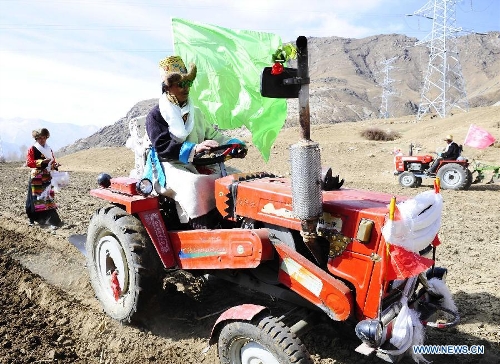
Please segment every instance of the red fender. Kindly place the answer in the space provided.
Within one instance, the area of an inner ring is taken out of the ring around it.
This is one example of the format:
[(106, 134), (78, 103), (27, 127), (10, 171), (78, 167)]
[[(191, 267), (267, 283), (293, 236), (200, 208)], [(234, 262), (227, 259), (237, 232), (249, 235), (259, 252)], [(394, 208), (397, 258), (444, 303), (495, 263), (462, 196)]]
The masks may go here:
[(138, 214), (152, 241), (161, 260), (166, 268), (171, 268), (177, 265), (174, 254), (171, 242), (170, 242), (167, 230), (164, 224), (160, 211), (157, 209), (138, 212)]
[(125, 210), (130, 214), (137, 214), (147, 231), (165, 268), (171, 268), (177, 266), (172, 246), (168, 236), (168, 232), (163, 221), (159, 208), (158, 198), (151, 196), (145, 197), (138, 194), (135, 187), (137, 180), (131, 178), (119, 177), (111, 179), (111, 188), (104, 188), (94, 189), (90, 191), (90, 195), (113, 203), (122, 205)]
[(265, 310), (267, 310), (267, 307), (258, 305), (250, 304), (241, 304), (243, 305), (235, 306), (230, 308), (220, 315), (213, 327), (209, 340), (210, 345), (214, 344), (221, 328), (223, 322), (227, 320), (238, 320), (251, 321), (256, 315)]
[[(126, 211), (130, 214), (139, 213), (137, 212), (153, 209), (158, 209), (158, 197), (145, 197), (135, 194), (127, 194), (123, 192), (118, 192), (121, 190), (116, 190), (114, 191), (110, 189), (99, 188), (90, 190), (90, 195), (110, 202), (122, 205)], [(116, 179), (112, 179), (112, 181)], [(130, 186), (126, 186), (130, 188)]]

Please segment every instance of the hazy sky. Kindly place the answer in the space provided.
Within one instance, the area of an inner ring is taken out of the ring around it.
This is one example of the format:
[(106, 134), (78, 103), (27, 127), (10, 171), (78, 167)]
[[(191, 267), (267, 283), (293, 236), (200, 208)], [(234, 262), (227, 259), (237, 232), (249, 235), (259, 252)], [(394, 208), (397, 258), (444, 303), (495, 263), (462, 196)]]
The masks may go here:
[[(243, 1), (235, 0), (186, 0), (180, 1), (158, 0), (0, 0), (0, 118), (20, 117), (25, 118), (39, 118), (53, 122), (66, 122), (83, 125), (92, 124), (101, 126), (113, 124), (141, 100), (158, 97), (159, 86), (158, 60), (173, 53), (171, 22), (172, 17), (234, 29), (271, 32), (280, 35), (283, 42), (295, 41), (298, 35), (320, 37), (333, 36), (357, 38), (380, 34), (399, 33), (422, 39), (431, 31), (432, 21), (421, 17), (406, 17), (435, 0), (290, 0), (286, 1), (262, 0)], [(483, 32), (500, 30), (500, 0), (456, 0), (457, 26), (469, 31)]]

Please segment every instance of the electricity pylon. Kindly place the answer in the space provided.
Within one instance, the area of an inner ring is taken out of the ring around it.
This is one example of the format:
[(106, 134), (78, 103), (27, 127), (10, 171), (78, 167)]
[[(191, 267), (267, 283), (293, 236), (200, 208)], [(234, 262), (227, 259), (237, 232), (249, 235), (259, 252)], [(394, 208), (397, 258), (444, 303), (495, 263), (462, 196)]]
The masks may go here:
[(382, 94), (382, 99), (380, 109), (380, 116), (383, 118), (389, 118), (389, 97), (395, 93), (392, 88), (392, 83), (396, 80), (389, 78), (389, 71), (395, 67), (390, 64), (395, 61), (398, 57), (394, 57), (387, 60), (381, 62), (382, 65), (384, 65), (384, 69), (382, 71), (384, 74), (384, 80), (381, 84), (383, 89)]
[(468, 103), (464, 80), (458, 56), (457, 35), (462, 29), (456, 27), (456, 0), (429, 0), (427, 4), (412, 14), (418, 16), (422, 16), (433, 20), (432, 31), (421, 41), (417, 42), (415, 46), (426, 43), (430, 51), (428, 65), (421, 94), (421, 101), (419, 105), (417, 119), (432, 109), (442, 118), (446, 117), (454, 106), (468, 112)]

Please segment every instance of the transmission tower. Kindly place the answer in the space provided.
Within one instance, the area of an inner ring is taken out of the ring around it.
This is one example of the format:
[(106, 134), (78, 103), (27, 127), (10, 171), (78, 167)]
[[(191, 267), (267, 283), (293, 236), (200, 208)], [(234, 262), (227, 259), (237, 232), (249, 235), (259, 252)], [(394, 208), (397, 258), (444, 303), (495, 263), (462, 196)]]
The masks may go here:
[(442, 118), (446, 117), (454, 106), (468, 112), (468, 102), (461, 67), (458, 56), (457, 38), (458, 34), (462, 29), (456, 27), (456, 0), (429, 0), (427, 4), (412, 14), (433, 20), (432, 31), (422, 41), (416, 42), (416, 46), (425, 43), (430, 50), (428, 65), (421, 94), (421, 101), (419, 105), (417, 119), (432, 109)]
[(384, 74), (384, 80), (381, 85), (383, 89), (382, 94), (382, 99), (380, 109), (380, 116), (383, 118), (389, 118), (389, 97), (395, 93), (392, 88), (392, 84), (395, 80), (391, 79), (389, 76), (389, 71), (395, 67), (390, 65), (399, 57), (394, 57), (381, 62), (384, 67), (382, 71)]

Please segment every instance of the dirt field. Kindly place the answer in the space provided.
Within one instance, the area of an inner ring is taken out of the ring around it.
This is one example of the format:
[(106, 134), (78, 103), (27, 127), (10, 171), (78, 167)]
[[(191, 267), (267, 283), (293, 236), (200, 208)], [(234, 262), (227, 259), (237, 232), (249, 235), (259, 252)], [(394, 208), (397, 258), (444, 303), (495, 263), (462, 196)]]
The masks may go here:
[[(208, 337), (219, 312), (237, 303), (254, 301), (254, 297), (214, 281), (201, 301), (196, 301), (180, 292), (158, 294), (140, 325), (124, 326), (112, 320), (103, 313), (89, 283), (83, 255), (66, 240), (71, 234), (85, 234), (90, 215), (104, 203), (89, 196), (89, 189), (96, 187), (96, 175), (104, 170), (114, 176), (126, 176), (133, 166), (133, 153), (126, 148), (91, 149), (60, 158), (61, 170), (70, 171), (71, 183), (57, 195), (60, 216), (66, 224), (54, 234), (40, 226), (28, 227), (24, 206), (28, 169), (17, 163), (0, 163), (0, 190), (0, 363), (155, 363), (178, 364), (218, 363), (216, 346), (208, 347)], [(448, 283), (462, 318), (461, 325), (447, 331), (427, 331), (426, 344), (484, 345), (485, 355), (456, 355), (426, 356), (436, 363), (500, 363), (500, 295), (499, 291), (500, 211), (500, 183), (490, 184), (483, 183), (472, 185), (469, 191), (442, 191), (445, 207), (440, 235), (443, 244), (438, 248), (437, 264), (449, 268)], [(470, 123), (475, 123), (500, 138), (500, 107), (489, 107), (443, 119), (426, 119), (416, 123), (413, 117), (311, 127), (311, 139), (320, 143), (323, 165), (329, 165), (346, 180), (345, 187), (412, 196), (431, 187), (433, 182), (428, 178), (419, 189), (403, 189), (393, 175), (393, 150), (398, 147), (407, 152), (410, 142), (420, 146), (419, 154), (430, 153), (443, 144), (442, 137), (452, 132), (457, 142), (462, 143)], [(332, 323), (318, 328), (304, 337), (303, 341), (317, 364), (350, 364), (370, 362), (353, 350), (359, 343), (350, 326)], [(266, 166), (252, 144), (247, 159), (229, 161), (230, 165), (246, 171), (266, 171), (286, 175), (289, 169), (288, 148), (300, 138), (297, 129), (286, 129), (280, 134)], [(371, 125), (399, 132), (402, 138), (392, 142), (376, 142), (363, 140), (358, 133)], [(500, 165), (500, 148), (491, 147), (481, 151), (465, 147), (464, 153), (470, 160), (474, 158)], [(279, 303), (260, 296), (260, 301), (278, 309)], [(411, 359), (405, 358), (402, 363), (412, 363)]]

